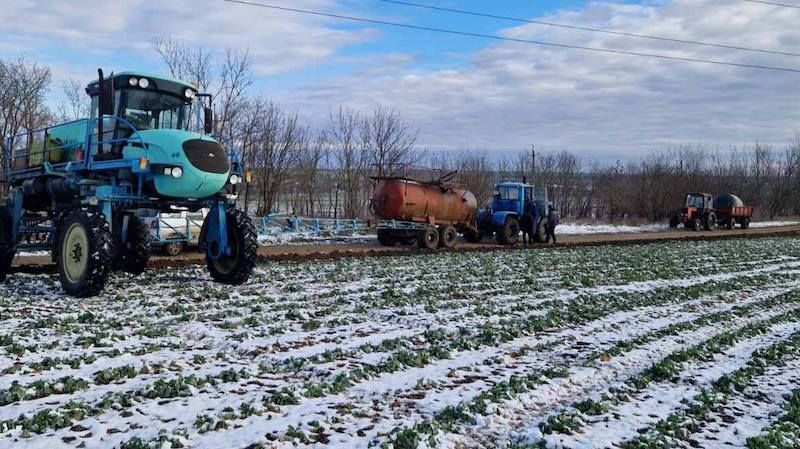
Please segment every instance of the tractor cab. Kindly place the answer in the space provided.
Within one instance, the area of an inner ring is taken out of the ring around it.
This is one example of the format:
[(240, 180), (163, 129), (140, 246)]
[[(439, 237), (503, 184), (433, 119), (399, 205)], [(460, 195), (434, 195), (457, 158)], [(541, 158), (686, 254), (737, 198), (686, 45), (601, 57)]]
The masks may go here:
[(499, 243), (506, 245), (512, 245), (516, 243), (520, 230), (520, 222), (523, 214), (530, 210), (536, 231), (534, 235), (538, 235), (541, 228), (541, 237), (544, 237), (544, 226), (548, 212), (549, 203), (547, 189), (542, 187), (538, 187), (522, 182), (504, 182), (496, 185), (494, 194), (490, 209), (480, 213), (480, 226), (484, 235), (495, 235)]
[(706, 193), (688, 193), (686, 197), (685, 206), (686, 210), (690, 208), (696, 210), (713, 209), (713, 195)]

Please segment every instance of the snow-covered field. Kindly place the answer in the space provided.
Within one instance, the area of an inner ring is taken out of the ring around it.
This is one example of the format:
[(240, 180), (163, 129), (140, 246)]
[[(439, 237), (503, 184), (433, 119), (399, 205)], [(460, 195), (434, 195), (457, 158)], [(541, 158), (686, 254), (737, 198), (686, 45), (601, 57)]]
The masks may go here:
[(531, 448), (792, 447), (800, 440), (800, 392), (792, 393), (800, 384), (800, 238), (673, 243), (637, 246), (452, 254), (261, 264), (250, 283), (236, 288), (212, 284), (201, 267), (156, 271), (137, 278), (116, 274), (104, 296), (80, 300), (61, 295), (54, 275), (14, 275), (0, 289), (0, 448), (321, 448)]

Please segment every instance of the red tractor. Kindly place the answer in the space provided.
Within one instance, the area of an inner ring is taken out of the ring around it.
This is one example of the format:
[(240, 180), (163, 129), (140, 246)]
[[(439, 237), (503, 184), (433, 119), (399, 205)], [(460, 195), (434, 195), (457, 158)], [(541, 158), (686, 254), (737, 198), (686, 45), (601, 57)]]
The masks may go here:
[(753, 207), (744, 205), (740, 198), (732, 194), (723, 194), (715, 198), (710, 193), (688, 193), (684, 207), (673, 215), (670, 220), (670, 228), (676, 228), (682, 223), (686, 229), (699, 230), (713, 230), (717, 226), (723, 226), (729, 229), (734, 229), (737, 223), (744, 229), (748, 229), (753, 213)]

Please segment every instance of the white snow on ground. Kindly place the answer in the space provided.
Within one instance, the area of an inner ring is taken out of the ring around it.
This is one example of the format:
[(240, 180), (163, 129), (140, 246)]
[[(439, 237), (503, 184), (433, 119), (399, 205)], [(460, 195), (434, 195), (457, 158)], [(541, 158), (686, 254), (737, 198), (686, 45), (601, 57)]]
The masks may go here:
[(647, 224), (634, 226), (630, 225), (594, 224), (580, 224), (562, 223), (556, 229), (556, 233), (562, 235), (579, 235), (602, 234), (615, 234), (634, 233), (657, 232), (667, 231), (670, 228), (665, 224)]
[(756, 222), (751, 222), (750, 227), (755, 228), (777, 227), (798, 225), (800, 222), (796, 221), (754, 221)]
[[(113, 448), (136, 437), (148, 441), (159, 436), (181, 440), (183, 447), (240, 449), (259, 442), (266, 447), (308, 448), (317, 447), (354, 448), (381, 447), (393, 429), (427, 421), (446, 407), (467, 403), (501, 382), (539, 370), (566, 367), (568, 375), (527, 391), (503, 395), (501, 402), (488, 404), (488, 414), (476, 416), (477, 426), (455, 428), (472, 447), (534, 433), (536, 420), (618, 383), (671, 353), (724, 332), (798, 308), (800, 238), (733, 242), (664, 243), (638, 247), (609, 247), (541, 252), (463, 253), (259, 265), (250, 283), (236, 287), (213, 285), (200, 267), (153, 272), (141, 277), (114, 275), (105, 295), (78, 300), (60, 294), (55, 276), (13, 275), (0, 289), (0, 448)], [(774, 327), (770, 333), (739, 343), (717, 358), (686, 367), (714, 378), (788, 328)], [(46, 413), (37, 418), (45, 428), (27, 428), (36, 413), (60, 409), (72, 421), (56, 430), (48, 426)], [(608, 362), (594, 361), (597, 353), (652, 333), (651, 339), (633, 344)], [(92, 416), (65, 410), (80, 403), (114, 404)], [(214, 375), (214, 383), (177, 390), (178, 380)], [(697, 326), (679, 333), (655, 334), (672, 324), (693, 322)], [(127, 371), (103, 382), (97, 373), (115, 368)], [(88, 384), (63, 395), (67, 381), (79, 379)], [(706, 263), (689, 266), (684, 262), (701, 251)], [(438, 434), (439, 447), (448, 447), (457, 437)], [(654, 403), (654, 413), (667, 413), (675, 407)], [(723, 320), (706, 321), (706, 316), (726, 314)], [(243, 414), (251, 406), (258, 414)], [(551, 315), (565, 320), (544, 321)], [(636, 417), (623, 420), (634, 426)]]

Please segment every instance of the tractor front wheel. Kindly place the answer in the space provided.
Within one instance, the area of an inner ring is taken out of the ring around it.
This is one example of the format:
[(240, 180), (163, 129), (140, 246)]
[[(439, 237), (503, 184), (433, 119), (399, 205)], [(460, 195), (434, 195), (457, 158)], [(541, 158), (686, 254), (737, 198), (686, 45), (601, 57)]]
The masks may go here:
[(704, 225), (704, 229), (708, 231), (713, 231), (717, 225), (716, 220), (716, 216), (712, 211), (706, 218)]
[(516, 244), (519, 238), (520, 226), (519, 221), (513, 217), (507, 217), (502, 227), (497, 232), (497, 242), (502, 245), (512, 246)]
[(698, 231), (702, 229), (702, 222), (700, 218), (696, 217), (691, 220), (691, 229), (695, 231)]
[[(224, 255), (215, 260), (212, 256), (210, 245), (206, 245), (206, 254), (207, 266), (212, 277), (216, 282), (231, 285), (239, 285), (245, 283), (249, 278), (257, 262), (257, 237), (254, 225), (247, 215), (235, 208), (231, 208), (226, 211), (227, 235), (228, 245), (231, 251), (229, 255)], [(207, 236), (208, 222), (214, 213), (213, 209), (202, 226), (201, 235)]]
[(0, 210), (0, 282), (4, 282), (9, 272), (15, 253), (15, 248), (12, 239), (13, 233), (11, 227), (12, 220), (8, 213), (4, 210)]
[(679, 218), (677, 215), (673, 215), (670, 219), (669, 223), (669, 227), (672, 229), (676, 229), (678, 226), (680, 222)]
[(109, 226), (104, 215), (95, 209), (81, 208), (67, 213), (60, 222), (56, 242), (57, 255), (56, 259), (61, 285), (66, 293), (75, 297), (90, 297), (99, 294), (104, 288), (110, 274), (113, 255), (113, 242)]

